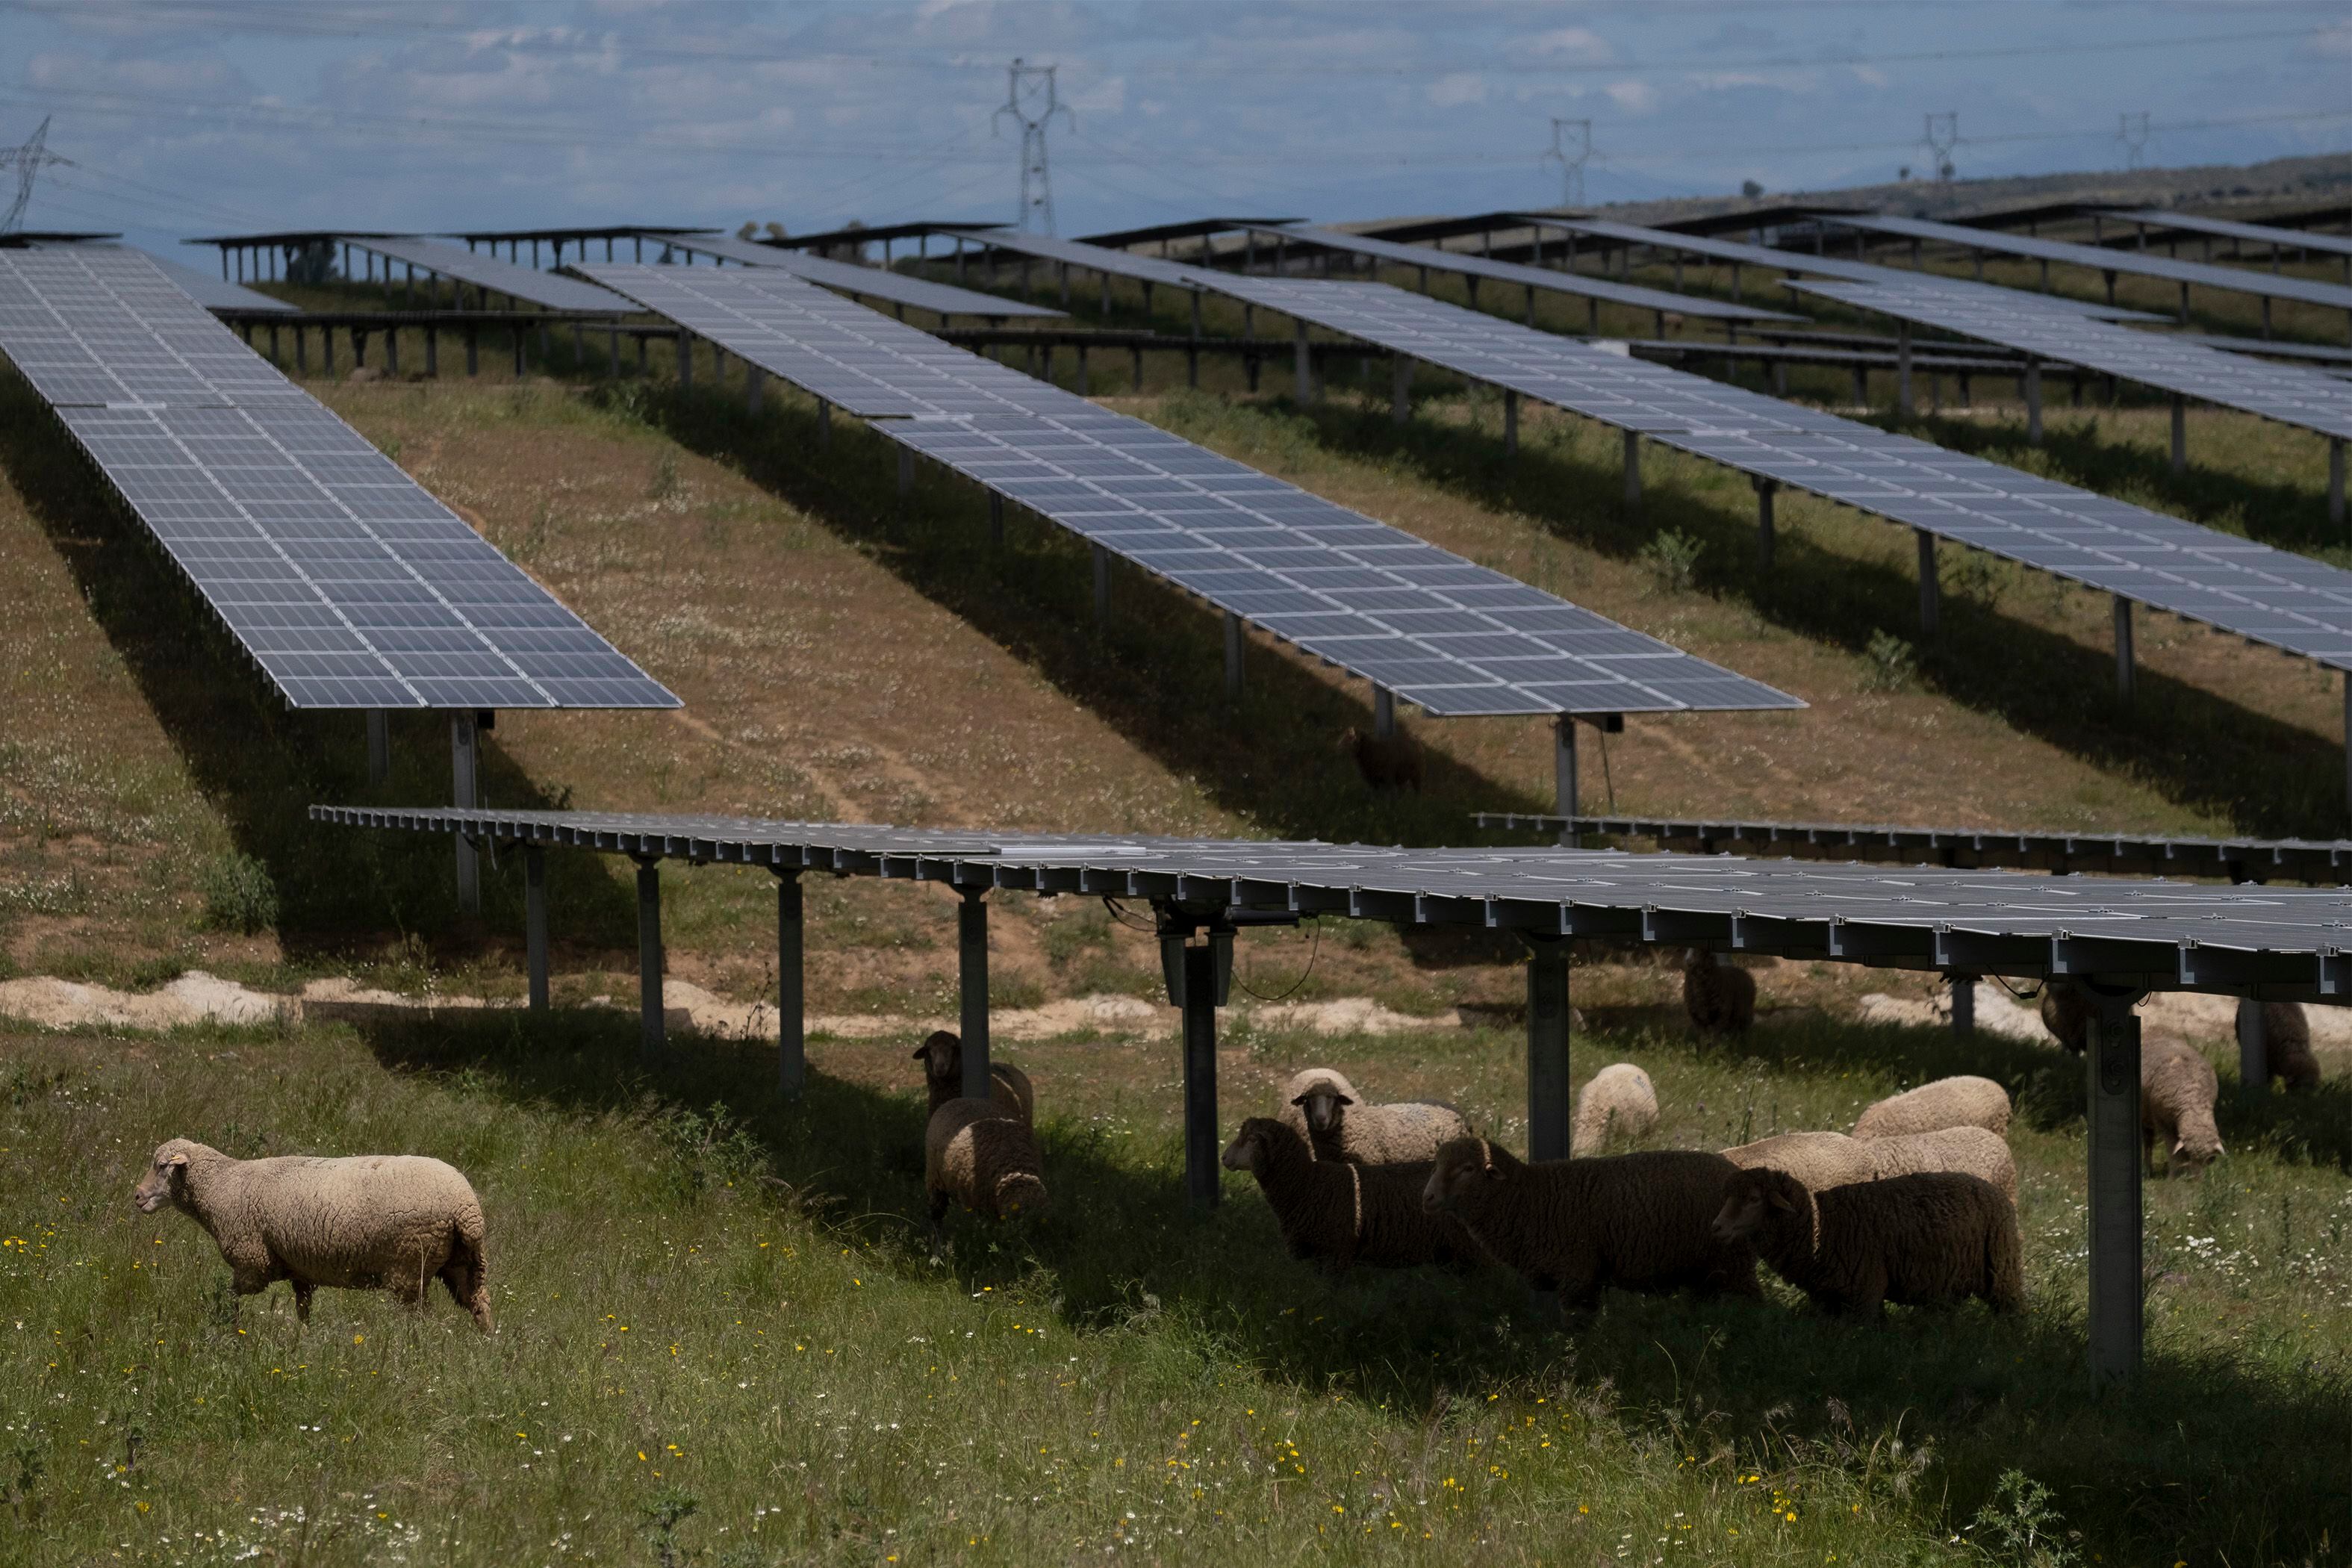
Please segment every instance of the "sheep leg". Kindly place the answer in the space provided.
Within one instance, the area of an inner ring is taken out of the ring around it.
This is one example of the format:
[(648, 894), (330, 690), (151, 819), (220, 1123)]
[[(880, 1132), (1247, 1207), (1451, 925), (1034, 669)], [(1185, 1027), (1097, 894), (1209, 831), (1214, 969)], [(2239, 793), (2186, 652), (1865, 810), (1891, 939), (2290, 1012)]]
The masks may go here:
[(318, 1287), (315, 1283), (297, 1277), (289, 1279), (293, 1293), (298, 1315), (298, 1322), (306, 1326), (310, 1320), (312, 1300)]
[(950, 1202), (949, 1194), (942, 1191), (934, 1191), (929, 1194), (929, 1228), (931, 1244), (931, 1256), (936, 1260), (945, 1249), (945, 1240), (942, 1221)]
[(492, 1332), (493, 1327), (487, 1288), (487, 1261), (478, 1247), (462, 1242), (438, 1275), (459, 1307), (467, 1311), (482, 1332)]

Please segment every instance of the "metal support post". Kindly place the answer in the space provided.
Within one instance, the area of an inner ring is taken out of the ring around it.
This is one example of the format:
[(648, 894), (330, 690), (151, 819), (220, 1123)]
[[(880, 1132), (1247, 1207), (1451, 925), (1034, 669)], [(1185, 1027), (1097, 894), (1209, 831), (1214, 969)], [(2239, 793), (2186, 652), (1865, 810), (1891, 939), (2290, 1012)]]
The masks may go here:
[(989, 541), (992, 547), (1002, 549), (1004, 539), (1004, 514), (1003, 499), (1001, 494), (991, 492), (988, 497), (989, 508)]
[(2343, 437), (2332, 437), (2329, 442), (2327, 480), (2327, 516), (2331, 528), (2340, 530), (2346, 520), (2345, 489), (2346, 443)]
[(1625, 509), (1630, 512), (1639, 510), (1642, 500), (1642, 482), (1640, 464), (1640, 437), (1638, 432), (1629, 429), (1622, 432), (1623, 494)]
[(962, 900), (958, 911), (960, 1024), (961, 1038), (961, 1095), (966, 1098), (986, 1100), (991, 1097), (988, 919), (985, 887), (961, 889)]
[(1571, 1083), (1569, 941), (1563, 936), (1528, 934), (1528, 1156), (1531, 1161), (1564, 1160), (1570, 1157)]
[(383, 710), (369, 710), (365, 716), (367, 759), (367, 783), (371, 788), (382, 787), (388, 780), (390, 766), (390, 752), (387, 712)]
[[(1181, 945), (1182, 995), (1177, 1001), (1182, 1011), (1186, 1187), (1189, 1200), (1198, 1209), (1213, 1209), (1220, 1196), (1216, 1075), (1216, 1040), (1217, 967), (1214, 933), (1207, 942)], [(1181, 937), (1161, 939), (1183, 943)]]
[(2261, 1002), (2248, 997), (2238, 1002), (2235, 1021), (2241, 1077), (2240, 1096), (2242, 1103), (2260, 1102), (2268, 1093), (2270, 1074), (2267, 1047), (2267, 1032)]
[(2041, 361), (2029, 356), (2025, 367), (2023, 387), (2027, 414), (2027, 439), (2030, 446), (2039, 447), (2042, 442), (2042, 391)]
[(747, 361), (747, 410), (754, 415), (762, 409), (764, 395), (764, 374), (759, 367), (750, 364)]
[(2175, 476), (2184, 474), (2187, 467), (2186, 440), (2186, 396), (2175, 392), (2170, 402), (2170, 468)]
[(1504, 430), (1504, 443), (1507, 457), (1516, 457), (1518, 447), (1519, 397), (1516, 390), (1505, 389), (1503, 395)]
[(1302, 405), (1311, 403), (1314, 397), (1314, 379), (1307, 323), (1301, 320), (1297, 325), (1295, 338), (1295, 398)]
[(1239, 616), (1228, 610), (1223, 615), (1224, 647), (1224, 690), (1228, 701), (1239, 701), (1243, 693), (1244, 637), (1243, 623)]
[(1560, 713), (1553, 721), (1555, 789), (1555, 813), (1564, 820), (1559, 841), (1562, 847), (1577, 847), (1578, 837), (1573, 825), (1580, 805), (1579, 761), (1577, 734), (1573, 714)]
[[(679, 386), (683, 389), (691, 387), (693, 375), (692, 339), (688, 333), (681, 331), (676, 336), (677, 374)], [(520, 372), (520, 339), (518, 335), (517, 342), (518, 369)]]
[(1412, 362), (1407, 355), (1392, 353), (1391, 357), (1391, 415), (1392, 423), (1401, 426), (1408, 422), (1410, 416), (1410, 395), (1413, 373)]
[(1923, 637), (1932, 637), (1938, 632), (1940, 595), (1937, 573), (1936, 535), (1925, 529), (1915, 530), (1919, 585), (1919, 611), (1920, 627)]
[[(473, 809), (477, 800), (478, 738), (476, 714), (470, 710), (451, 714), (453, 780), (453, 805), (459, 809)], [(472, 840), (462, 832), (455, 836), (457, 896), (460, 913), (478, 916), (481, 908), (478, 855)]]
[(832, 432), (832, 405), (828, 401), (819, 400), (817, 412), (819, 442), (821, 447), (829, 447)]
[(466, 373), (468, 377), (478, 376), (479, 366), (479, 351), (478, 332), (476, 327), (468, 323), (464, 330)]
[(899, 500), (903, 501), (910, 497), (914, 481), (913, 452), (911, 448), (900, 447), (898, 453), (897, 470), (897, 493)]
[(1092, 572), (1094, 616), (1098, 629), (1107, 629), (1110, 607), (1110, 555), (1105, 547), (1098, 543), (1090, 545)]
[(525, 882), (526, 957), (530, 1010), (543, 1014), (550, 1010), (549, 938), (544, 847), (532, 844), (524, 849)]
[(1374, 702), (1374, 736), (1380, 740), (1390, 740), (1395, 736), (1396, 727), (1394, 696), (1391, 689), (1383, 686), (1375, 685), (1373, 689)]
[(2117, 594), (2113, 599), (2113, 617), (2116, 686), (2118, 698), (2126, 702), (2132, 700), (2135, 685), (2135, 659), (2132, 602)]
[(1909, 419), (1914, 411), (1912, 390), (1912, 330), (1909, 321), (1897, 321), (1896, 326), (1896, 410), (1899, 417)]
[(2135, 1375), (2142, 1352), (2142, 1136), (2139, 1020), (2132, 1010), (2137, 994), (2103, 992), (2095, 983), (2085, 987), (2092, 1004), (2086, 1064), (2088, 1082), (2089, 1309), (2088, 1315), (2089, 1366), (2095, 1388)]
[(803, 941), (803, 900), (799, 871), (777, 868), (778, 925), (778, 1089), (782, 1097), (796, 1099), (803, 1093), (806, 1079)]
[(658, 858), (639, 859), (637, 877), (638, 936), (640, 952), (641, 1052), (649, 1057), (660, 1051), (666, 1040), (663, 996), (663, 964)]
[(1955, 973), (1947, 977), (1950, 998), (1951, 1028), (1956, 1036), (1968, 1037), (1974, 1035), (1976, 1025), (1975, 1006), (1979, 977), (1973, 974)]

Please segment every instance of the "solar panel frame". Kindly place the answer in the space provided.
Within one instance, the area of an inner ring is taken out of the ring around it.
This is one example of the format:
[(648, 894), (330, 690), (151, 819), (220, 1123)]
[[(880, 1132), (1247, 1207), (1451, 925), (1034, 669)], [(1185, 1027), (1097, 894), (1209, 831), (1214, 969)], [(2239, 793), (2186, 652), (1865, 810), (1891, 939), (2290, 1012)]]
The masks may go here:
[[(875, 422), (873, 428), (1171, 584), (1440, 716), (1802, 708), (1800, 700), (1602, 618), (1293, 486), (773, 271), (589, 265), (588, 274), (758, 366)], [(1607, 629), (1639, 642), (1593, 652), (1549, 625), (1522, 625), (1512, 614), (1534, 608), (1591, 617), (1575, 630)], [(1501, 638), (1532, 665), (1509, 679), (1438, 639), (1450, 634)]]
[(2264, 244), (2312, 253), (2352, 258), (2352, 236), (2331, 235), (2306, 229), (2293, 229), (2157, 209), (2106, 209), (2101, 216), (2159, 228)]
[(140, 252), (79, 247), (0, 252), (0, 352), (7, 354), (290, 707), (298, 709), (676, 707), (679, 702), (355, 432), (246, 348)]
[[(175, 286), (205, 309), (217, 312), (290, 314), (299, 312), (299, 307), (205, 272), (144, 251), (139, 251)], [(110, 248), (129, 249), (135, 247), (114, 246)]]
[(1316, 280), (1236, 279), (1230, 282), (1262, 305), (1741, 469), (2326, 665), (2352, 671), (2352, 572), (1838, 416), (1382, 285)]
[(525, 266), (434, 240), (412, 237), (338, 235), (335, 241), (546, 309), (586, 315), (609, 316), (630, 313), (629, 302), (611, 293), (556, 272)]
[(961, 287), (726, 237), (664, 236), (664, 243), (674, 248), (746, 265), (776, 268), (807, 281), (852, 295), (880, 299), (947, 316), (963, 315), (1004, 319), (1067, 319), (1065, 311), (1026, 301), (1011, 300)]
[(1215, 286), (1213, 275), (1206, 269), (1171, 260), (1084, 242), (1003, 228), (992, 228), (957, 236), (993, 247), (1151, 283), (1196, 290)]

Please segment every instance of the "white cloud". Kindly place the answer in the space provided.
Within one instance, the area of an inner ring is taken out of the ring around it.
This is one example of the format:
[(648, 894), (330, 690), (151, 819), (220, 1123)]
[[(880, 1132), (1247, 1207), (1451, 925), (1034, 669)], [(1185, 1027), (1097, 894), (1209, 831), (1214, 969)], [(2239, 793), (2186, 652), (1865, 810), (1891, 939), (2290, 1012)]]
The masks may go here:
[(1454, 72), (1443, 77), (1429, 89), (1428, 97), (1432, 103), (1441, 107), (1452, 107), (1486, 101), (1488, 88), (1483, 74), (1473, 72)]
[(1117, 113), (1126, 107), (1126, 81), (1124, 76), (1112, 76), (1087, 88), (1067, 100), (1073, 110), (1092, 113)]
[(1630, 113), (1646, 113), (1655, 108), (1659, 98), (1656, 90), (1647, 83), (1631, 79), (1609, 83), (1603, 89), (1607, 97), (1622, 110)]
[(1535, 35), (1522, 41), (1521, 47), (1526, 52), (1547, 57), (1564, 57), (1574, 60), (1604, 64), (1617, 58), (1615, 51), (1603, 38), (1585, 27), (1570, 26)]
[(2314, 43), (2317, 53), (2335, 58), (2352, 58), (2352, 20), (2335, 24), (2319, 29), (2315, 36)]

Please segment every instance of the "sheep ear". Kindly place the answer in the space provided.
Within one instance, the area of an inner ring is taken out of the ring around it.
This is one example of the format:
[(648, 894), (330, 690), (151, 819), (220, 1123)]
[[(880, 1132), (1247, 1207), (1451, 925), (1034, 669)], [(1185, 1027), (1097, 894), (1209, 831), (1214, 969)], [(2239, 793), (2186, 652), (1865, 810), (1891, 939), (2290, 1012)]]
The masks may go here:
[(1333, 1098), (1338, 1105), (1344, 1107), (1356, 1103), (1350, 1097), (1339, 1094), (1334, 1094)]
[(1310, 1092), (1295, 1097), (1289, 1103), (1295, 1107), (1304, 1107), (1314, 1095)]
[(1768, 1201), (1771, 1207), (1782, 1213), (1793, 1213), (1795, 1206), (1786, 1192), (1777, 1186), (1768, 1193)]
[(182, 1168), (188, 1164), (188, 1157), (184, 1152), (176, 1151), (162, 1160), (161, 1164), (165, 1168)]
[(930, 1054), (930, 1047), (927, 1045), (916, 1048), (911, 1054), (911, 1059), (927, 1060)]

